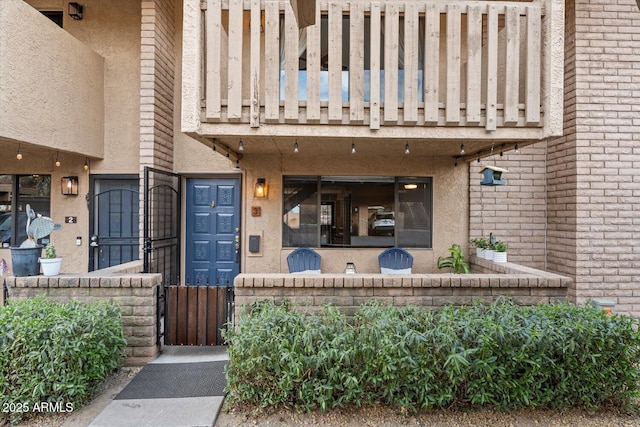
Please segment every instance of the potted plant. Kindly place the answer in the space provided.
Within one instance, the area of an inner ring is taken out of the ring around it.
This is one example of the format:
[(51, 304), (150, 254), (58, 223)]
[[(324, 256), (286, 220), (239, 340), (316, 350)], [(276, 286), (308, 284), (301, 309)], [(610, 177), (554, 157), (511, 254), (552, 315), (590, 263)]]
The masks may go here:
[(484, 258), (485, 255), (484, 252), (489, 246), (490, 242), (488, 237), (480, 236), (482, 237), (478, 237), (471, 239), (470, 243), (476, 248), (476, 256), (480, 258)]
[(450, 268), (452, 273), (456, 274), (467, 273), (470, 271), (469, 266), (464, 260), (461, 247), (459, 244), (454, 244), (447, 250), (450, 252), (450, 256), (446, 257), (439, 256), (438, 261), (438, 269), (446, 268)]
[(495, 251), (493, 261), (496, 262), (507, 262), (507, 256), (508, 244), (502, 241), (498, 240), (493, 245), (493, 247)]
[(19, 246), (11, 247), (11, 251), (13, 271), (14, 276), (33, 276), (39, 274), (40, 267), (38, 262), (42, 252), (42, 246), (37, 242), (41, 239), (49, 235), (55, 229), (61, 228), (60, 226), (54, 223), (52, 219), (35, 213), (28, 203), (26, 207), (27, 220), (26, 225), (26, 230), (28, 238)]
[(50, 243), (45, 246), (45, 258), (38, 258), (41, 265), (43, 274), (46, 276), (51, 276), (60, 275), (61, 265), (63, 258), (57, 256), (56, 249), (53, 244)]

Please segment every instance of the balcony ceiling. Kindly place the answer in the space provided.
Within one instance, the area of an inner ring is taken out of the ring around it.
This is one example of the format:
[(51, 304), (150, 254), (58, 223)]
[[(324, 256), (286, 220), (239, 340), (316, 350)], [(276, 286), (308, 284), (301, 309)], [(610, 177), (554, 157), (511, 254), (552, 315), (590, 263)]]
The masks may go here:
[[(537, 142), (528, 140), (502, 140), (498, 142), (483, 140), (478, 141), (462, 140), (440, 140), (426, 139), (422, 140), (392, 139), (336, 138), (288, 137), (264, 137), (241, 136), (237, 137), (224, 137), (215, 139), (219, 151), (224, 152), (224, 147), (228, 147), (232, 155), (285, 155), (294, 154), (294, 143), (298, 143), (298, 154), (331, 157), (351, 155), (352, 144), (355, 144), (357, 156), (375, 157), (384, 156), (405, 156), (405, 147), (409, 145), (409, 155), (428, 157), (440, 156), (470, 160), (476, 159), (479, 155), (482, 158), (492, 155), (499, 155), (500, 151), (506, 153), (513, 150), (515, 145), (521, 147)], [(238, 149), (240, 140), (243, 140), (243, 152)], [(464, 144), (465, 155), (460, 154), (461, 144)]]

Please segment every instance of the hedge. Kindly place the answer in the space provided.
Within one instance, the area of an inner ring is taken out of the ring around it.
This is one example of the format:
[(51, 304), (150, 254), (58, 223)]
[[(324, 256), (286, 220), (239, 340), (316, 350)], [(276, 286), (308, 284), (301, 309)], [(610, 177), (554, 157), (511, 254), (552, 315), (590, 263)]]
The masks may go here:
[(247, 403), (264, 407), (290, 407), (309, 410), (316, 408), (323, 410), (338, 406), (380, 403), (414, 410), (455, 405), (490, 405), (502, 409), (584, 406), (593, 409), (613, 404), (624, 406), (632, 405), (639, 394), (640, 335), (637, 320), (629, 316), (616, 314), (612, 316), (588, 306), (560, 303), (551, 305), (521, 306), (502, 300), (491, 305), (449, 306), (437, 311), (424, 308), (387, 306), (375, 302), (361, 306), (353, 318), (349, 318), (332, 306), (326, 306), (320, 314), (309, 314), (296, 310), (288, 302), (278, 305), (268, 301), (255, 302), (240, 319), (237, 327), (226, 330), (230, 361), (226, 369), (229, 404)]
[(42, 296), (15, 302), (0, 308), (0, 391), (0, 417), (10, 418), (14, 421), (19, 420), (25, 412), (33, 412), (49, 403), (51, 407), (61, 410), (76, 409), (91, 398), (96, 386), (119, 366), (125, 354), (126, 341), (124, 337), (119, 308), (106, 302), (95, 302), (83, 304), (74, 301), (64, 304), (53, 302)]

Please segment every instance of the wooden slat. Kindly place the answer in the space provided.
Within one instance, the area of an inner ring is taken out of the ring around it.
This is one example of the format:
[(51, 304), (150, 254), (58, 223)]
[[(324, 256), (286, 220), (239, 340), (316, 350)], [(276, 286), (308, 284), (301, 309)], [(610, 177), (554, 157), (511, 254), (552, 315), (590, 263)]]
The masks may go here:
[(467, 81), (466, 108), (466, 120), (468, 125), (477, 124), (480, 122), (481, 114), (481, 97), (482, 55), (482, 10), (480, 6), (469, 6), (467, 13), (467, 58), (466, 77)]
[(439, 74), (440, 68), (439, 64), (440, 38), (440, 13), (436, 4), (431, 3), (426, 5), (425, 30), (424, 81), (424, 117), (425, 124), (437, 124), (439, 117)]
[(381, 21), (380, 2), (371, 2), (370, 25), (370, 106), (369, 110), (370, 118), (370, 129), (380, 129), (380, 47)]
[(498, 15), (497, 6), (490, 5), (488, 10), (487, 23), (487, 79), (486, 112), (485, 114), (486, 118), (485, 129), (491, 131), (496, 130), (497, 112), (497, 82), (498, 60)]
[(418, 85), (419, 41), (418, 5), (413, 2), (407, 2), (405, 6), (404, 25), (404, 98), (403, 103), (405, 124), (416, 124), (418, 116)]
[(226, 316), (226, 297), (227, 287), (217, 287), (215, 290), (217, 296), (216, 315), (216, 343), (220, 344), (224, 341), (220, 331), (225, 322)]
[(182, 286), (177, 288), (177, 307), (176, 322), (177, 326), (176, 341), (177, 344), (185, 344), (188, 342), (187, 337), (187, 328), (188, 304), (187, 291), (188, 287)]
[(329, 121), (342, 121), (342, 2), (332, 1), (329, 4), (328, 31), (329, 29), (328, 40), (328, 52), (329, 96), (328, 117)]
[(514, 125), (518, 122), (519, 108), (519, 95), (520, 79), (519, 72), (520, 50), (520, 8), (517, 6), (506, 6), (506, 35), (507, 39), (506, 43), (505, 86), (504, 115), (504, 126), (510, 126)]
[(364, 35), (364, 8), (362, 3), (351, 3), (350, 16), (350, 35), (349, 33), (350, 45), (349, 78), (349, 91), (350, 121), (356, 123), (362, 122), (364, 118), (364, 52), (365, 48)]
[(207, 5), (206, 16), (206, 44), (207, 48), (206, 63), (206, 101), (205, 114), (207, 118), (212, 119), (220, 118), (221, 112), (221, 59), (220, 55), (221, 49), (221, 33), (222, 29), (221, 18), (221, 0), (209, 0)]
[(398, 5), (394, 3), (385, 3), (385, 12), (384, 23), (385, 21), (384, 44), (384, 121), (390, 123), (396, 123), (398, 119), (398, 44), (397, 39), (399, 32), (399, 18)]
[(320, 121), (320, 62), (321, 50), (320, 46), (321, 30), (321, 23), (320, 8), (316, 6), (316, 24), (307, 27), (307, 103), (306, 108), (307, 120), (312, 121)]
[(527, 125), (540, 123), (540, 103), (541, 99), (540, 95), (541, 85), (541, 11), (539, 6), (535, 5), (527, 5), (527, 34), (526, 57), (525, 105), (526, 121)]
[(460, 120), (460, 78), (461, 74), (460, 70), (461, 64), (461, 10), (459, 5), (452, 3), (447, 6), (447, 26), (446, 30), (447, 48), (447, 63), (446, 67), (447, 71), (446, 78), (447, 85), (445, 113), (447, 123), (458, 123)]
[(207, 338), (207, 320), (208, 316), (207, 305), (207, 294), (208, 286), (202, 286), (197, 288), (198, 292), (197, 297), (197, 345), (205, 345)]
[(187, 338), (186, 345), (197, 345), (197, 326), (198, 316), (197, 309), (198, 287), (193, 286), (189, 286), (187, 289), (188, 306), (187, 325)]
[(217, 296), (218, 294), (217, 287), (211, 287), (211, 286), (206, 289), (208, 289), (207, 308), (206, 306), (207, 314), (207, 330), (206, 345), (217, 345), (217, 338), (219, 326), (217, 322), (217, 303), (218, 305)]
[(250, 28), (251, 34), (250, 57), (250, 127), (255, 128), (260, 127), (260, 81), (261, 77), (260, 73), (261, 53), (261, 13), (260, 0), (251, 0), (251, 13)]
[(265, 120), (278, 120), (279, 116), (279, 105), (280, 93), (279, 89), (280, 63), (280, 55), (279, 48), (280, 44), (279, 25), (279, 6), (277, 0), (267, 0), (265, 6), (265, 83)]
[(229, 5), (228, 52), (228, 96), (227, 117), (230, 119), (240, 119), (242, 115), (242, 74), (243, 66), (242, 62), (243, 42), (243, 4), (242, 0), (229, 0)]
[(299, 85), (299, 31), (294, 12), (290, 4), (285, 5), (285, 63), (284, 67), (285, 71), (285, 97), (284, 112), (285, 120), (293, 121), (297, 121), (298, 117)]
[(165, 328), (164, 340), (166, 345), (174, 345), (177, 341), (177, 320), (178, 304), (177, 295), (178, 297), (177, 287), (173, 286), (169, 286), (166, 291), (165, 297), (166, 299), (166, 308), (164, 321), (165, 323)]

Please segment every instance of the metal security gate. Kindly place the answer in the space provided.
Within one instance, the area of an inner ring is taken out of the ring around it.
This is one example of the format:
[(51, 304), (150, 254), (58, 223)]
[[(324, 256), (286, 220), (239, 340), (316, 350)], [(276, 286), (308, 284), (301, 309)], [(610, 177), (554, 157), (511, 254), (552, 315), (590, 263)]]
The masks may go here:
[(88, 197), (90, 221), (89, 226), (90, 237), (89, 248), (89, 271), (106, 268), (139, 259), (139, 233), (140, 229), (139, 218), (139, 179), (137, 175), (92, 175), (91, 180), (91, 192)]
[(163, 289), (159, 289), (158, 296), (157, 313), (158, 317), (157, 322), (158, 327), (157, 336), (160, 344), (163, 333), (162, 322), (166, 312), (166, 289), (170, 286), (179, 284), (180, 272), (180, 216), (181, 182), (180, 175), (152, 168), (146, 167), (144, 171), (144, 271), (148, 273), (161, 273), (163, 278)]

